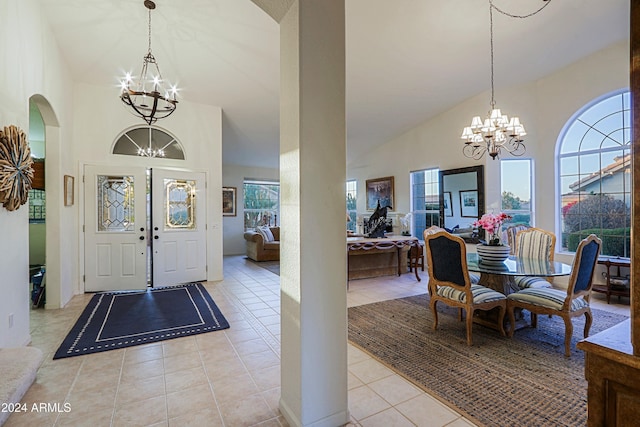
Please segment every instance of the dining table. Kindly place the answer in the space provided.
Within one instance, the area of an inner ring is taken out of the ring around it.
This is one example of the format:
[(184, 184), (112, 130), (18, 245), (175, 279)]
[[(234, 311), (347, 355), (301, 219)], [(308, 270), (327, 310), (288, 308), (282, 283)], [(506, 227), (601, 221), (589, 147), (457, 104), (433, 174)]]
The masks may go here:
[[(470, 272), (480, 273), (479, 284), (497, 291), (506, 295), (520, 291), (513, 278), (520, 276), (533, 276), (545, 278), (571, 275), (571, 265), (556, 261), (550, 261), (543, 259), (523, 258), (512, 255), (500, 264), (484, 263), (477, 253), (467, 253), (467, 267)], [(474, 322), (500, 331), (497, 313), (494, 309), (488, 312), (478, 311), (474, 314)], [(516, 330), (528, 326), (522, 315), (521, 310), (517, 310), (515, 314), (516, 324), (511, 326)]]
[(501, 263), (496, 264), (483, 262), (478, 253), (467, 253), (467, 267), (470, 272), (475, 272), (480, 273), (480, 284), (507, 295), (520, 290), (514, 282), (514, 278), (518, 276), (533, 276), (546, 278), (570, 275), (572, 269), (571, 265), (556, 261), (551, 261), (543, 259), (527, 258), (523, 258), (512, 255)]

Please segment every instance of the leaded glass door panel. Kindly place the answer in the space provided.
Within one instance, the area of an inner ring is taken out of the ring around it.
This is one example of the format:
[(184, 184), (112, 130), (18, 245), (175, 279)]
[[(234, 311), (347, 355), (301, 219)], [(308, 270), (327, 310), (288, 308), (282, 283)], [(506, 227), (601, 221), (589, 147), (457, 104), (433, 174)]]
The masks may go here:
[(154, 286), (163, 286), (192, 281), (206, 280), (206, 220), (205, 173), (200, 173), (152, 168), (152, 215), (153, 255), (152, 260), (153, 268), (152, 281)]
[(145, 289), (147, 285), (147, 186), (146, 169), (137, 167), (91, 166), (87, 165), (85, 169), (85, 291), (90, 292), (99, 291)]

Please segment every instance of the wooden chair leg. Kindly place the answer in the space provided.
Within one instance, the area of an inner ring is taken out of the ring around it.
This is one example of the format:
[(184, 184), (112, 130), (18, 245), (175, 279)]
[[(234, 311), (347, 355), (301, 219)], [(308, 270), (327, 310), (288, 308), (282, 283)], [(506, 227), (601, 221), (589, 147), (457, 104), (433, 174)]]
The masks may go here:
[(565, 338), (564, 342), (565, 346), (565, 357), (570, 357), (570, 345), (573, 332), (573, 326), (571, 318), (567, 316), (562, 316), (565, 324)]
[(533, 328), (537, 328), (537, 314), (533, 312), (531, 312), (531, 325)]
[(515, 309), (513, 306), (508, 304), (507, 306), (507, 310), (509, 318), (510, 327), (509, 328), (508, 335), (511, 339), (512, 338), (515, 330), (515, 315), (514, 311)]
[(433, 328), (435, 330), (437, 329), (438, 321), (438, 316), (436, 304), (437, 304), (437, 300), (434, 300), (432, 299), (430, 304), (434, 319), (434, 323)]
[(471, 309), (467, 309), (466, 314), (466, 328), (467, 342), (468, 346), (472, 346), (472, 337), (473, 315), (473, 310)]
[[(498, 324), (500, 332), (502, 336), (506, 336), (505, 330), (504, 327), (504, 320), (506, 312), (506, 307), (504, 306), (499, 306)], [(513, 330), (513, 325), (512, 328)]]
[(585, 319), (584, 334), (584, 338), (586, 338), (589, 336), (590, 326), (591, 328), (593, 318), (591, 313), (588, 309), (585, 313)]

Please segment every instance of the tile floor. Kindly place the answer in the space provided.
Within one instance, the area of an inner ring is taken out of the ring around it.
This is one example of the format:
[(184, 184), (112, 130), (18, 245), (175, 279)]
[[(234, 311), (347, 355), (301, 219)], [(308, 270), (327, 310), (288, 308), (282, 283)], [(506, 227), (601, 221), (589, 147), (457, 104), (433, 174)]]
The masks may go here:
[[(35, 403), (59, 404), (61, 411), (15, 413), (6, 421), (5, 427), (24, 426), (182, 426), (252, 426), (275, 427), (288, 425), (278, 410), (280, 374), (279, 277), (240, 256), (224, 257), (225, 281), (204, 283), (208, 290), (232, 325), (232, 329), (146, 345), (53, 361), (51, 357), (91, 297), (91, 294), (75, 296), (66, 308), (58, 310), (33, 310), (31, 317), (32, 345), (41, 349), (46, 356), (35, 381), (23, 399), (29, 409)], [(349, 407), (353, 426), (446, 426), (453, 427), (474, 426), (469, 421), (349, 344)], [(424, 281), (416, 282), (413, 274), (391, 277), (351, 281), (348, 294), (348, 305), (353, 306), (426, 292), (426, 273), (420, 273)], [(607, 305), (602, 296), (596, 293), (593, 306), (629, 314), (628, 299)]]

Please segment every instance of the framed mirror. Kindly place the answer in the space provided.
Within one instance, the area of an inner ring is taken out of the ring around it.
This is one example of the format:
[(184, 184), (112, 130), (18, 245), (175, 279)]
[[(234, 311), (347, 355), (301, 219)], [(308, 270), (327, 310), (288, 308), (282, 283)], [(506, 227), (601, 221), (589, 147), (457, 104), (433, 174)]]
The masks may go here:
[(477, 243), (480, 237), (471, 225), (475, 220), (480, 218), (485, 212), (484, 175), (484, 165), (469, 167), (446, 170), (440, 170), (439, 175), (439, 194), (440, 226), (460, 236), (470, 243)]

